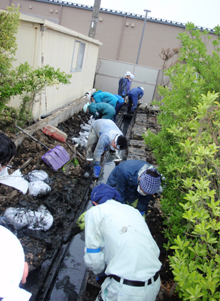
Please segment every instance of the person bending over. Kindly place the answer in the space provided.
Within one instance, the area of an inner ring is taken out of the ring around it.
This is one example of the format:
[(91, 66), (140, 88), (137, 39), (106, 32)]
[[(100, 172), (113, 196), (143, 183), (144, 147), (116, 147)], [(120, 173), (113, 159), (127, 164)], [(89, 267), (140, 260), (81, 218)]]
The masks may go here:
[(28, 271), (29, 271), (27, 262), (25, 262), (25, 258), (24, 253), (22, 246), (20, 242), (14, 234), (4, 227), (0, 225), (0, 239), (1, 241), (0, 252), (0, 299), (3, 301), (26, 301), (30, 299), (31, 295), (32, 294), (19, 287), (20, 283), (25, 283), (28, 275)]
[(89, 103), (88, 101), (88, 103), (84, 105), (83, 110), (85, 113), (89, 113), (91, 115), (96, 119), (108, 119), (113, 120), (116, 113), (114, 107), (107, 103), (102, 102), (98, 103)]
[(101, 291), (96, 300), (113, 301), (119, 300), (132, 301), (141, 300), (150, 301), (154, 301), (160, 289), (160, 280), (159, 271), (162, 263), (158, 260), (160, 251), (152, 236), (146, 223), (139, 211), (128, 205), (122, 204), (114, 199), (120, 199), (120, 194), (113, 188), (104, 184), (100, 184), (93, 189), (91, 196), (91, 200), (94, 206), (87, 211), (85, 215), (85, 252), (84, 259), (86, 266), (90, 269), (97, 275), (105, 273), (106, 277), (101, 286)]
[(117, 150), (123, 150), (127, 148), (127, 140), (120, 130), (112, 120), (100, 119), (93, 122), (89, 134), (87, 146), (86, 161), (86, 171), (83, 178), (89, 178), (90, 174), (90, 171), (93, 165), (93, 178), (98, 179), (100, 174), (101, 168), (100, 164), (101, 158), (105, 151), (111, 150), (113, 155), (115, 156), (115, 164), (119, 164), (122, 160)]
[(7, 173), (7, 165), (10, 164), (11, 161), (16, 152), (16, 147), (14, 142), (7, 136), (2, 132), (0, 132), (0, 177), (3, 177), (5, 173), (6, 175)]
[(121, 194), (121, 198), (120, 202), (124, 204), (132, 204), (136, 201), (136, 207), (140, 212), (147, 211), (149, 202), (154, 199), (153, 195), (159, 191), (161, 184), (161, 176), (154, 166), (150, 164), (145, 161), (137, 160), (128, 160), (121, 163), (113, 169), (107, 180), (106, 184), (112, 187), (116, 187), (117, 191)]

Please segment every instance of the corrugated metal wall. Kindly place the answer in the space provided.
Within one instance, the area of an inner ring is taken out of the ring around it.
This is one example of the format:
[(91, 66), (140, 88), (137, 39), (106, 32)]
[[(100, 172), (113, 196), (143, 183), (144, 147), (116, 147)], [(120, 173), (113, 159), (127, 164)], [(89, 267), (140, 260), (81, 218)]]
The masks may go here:
[(144, 88), (144, 95), (140, 102), (150, 104), (154, 98), (155, 100), (157, 96), (156, 90), (156, 86), (159, 82), (160, 78), (161, 70), (159, 69), (142, 66), (120, 62), (111, 60), (103, 59), (99, 59), (97, 65), (95, 81), (95, 88), (100, 90), (109, 92), (113, 94), (118, 94), (118, 83), (120, 78), (125, 75), (125, 71), (129, 71), (134, 74), (134, 79), (132, 80), (131, 89), (139, 86)]

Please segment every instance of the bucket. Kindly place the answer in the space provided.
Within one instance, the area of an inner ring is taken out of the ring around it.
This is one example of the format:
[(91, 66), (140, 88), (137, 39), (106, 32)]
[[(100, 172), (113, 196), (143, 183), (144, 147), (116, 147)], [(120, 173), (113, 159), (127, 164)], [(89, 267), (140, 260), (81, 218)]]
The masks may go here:
[(43, 133), (47, 135), (60, 142), (66, 142), (67, 134), (66, 134), (55, 127), (50, 125), (45, 125), (47, 126), (43, 127)]

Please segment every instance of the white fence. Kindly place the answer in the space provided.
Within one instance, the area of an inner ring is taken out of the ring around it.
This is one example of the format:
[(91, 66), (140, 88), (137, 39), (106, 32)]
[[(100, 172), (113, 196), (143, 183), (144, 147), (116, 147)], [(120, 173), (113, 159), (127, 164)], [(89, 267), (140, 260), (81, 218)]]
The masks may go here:
[(134, 79), (132, 80), (131, 89), (139, 86), (144, 88), (144, 95), (140, 102), (145, 103), (151, 104), (152, 100), (157, 98), (156, 86), (160, 82), (161, 78), (162, 70), (158, 69), (147, 67), (116, 61), (99, 58), (97, 66), (95, 81), (95, 88), (100, 90), (109, 92), (113, 94), (118, 94), (118, 83), (120, 78), (125, 75), (125, 71), (129, 71), (134, 75)]

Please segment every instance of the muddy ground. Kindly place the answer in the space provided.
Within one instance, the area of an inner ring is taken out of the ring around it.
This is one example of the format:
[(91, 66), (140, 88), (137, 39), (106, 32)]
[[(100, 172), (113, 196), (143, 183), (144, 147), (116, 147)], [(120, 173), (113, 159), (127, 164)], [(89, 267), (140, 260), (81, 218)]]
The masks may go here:
[[(44, 262), (49, 261), (53, 257), (54, 253), (62, 244), (67, 242), (71, 237), (71, 230), (77, 218), (85, 205), (83, 201), (86, 194), (90, 193), (91, 189), (92, 180), (85, 180), (82, 178), (85, 161), (85, 149), (78, 147), (76, 157), (79, 164), (75, 166), (72, 163), (69, 170), (65, 174), (61, 169), (58, 171), (53, 171), (40, 157), (48, 151), (42, 145), (27, 137), (17, 149), (17, 153), (13, 160), (10, 173), (19, 168), (28, 160), (32, 157), (32, 160), (22, 172), (23, 175), (27, 175), (31, 171), (36, 169), (46, 171), (49, 176), (49, 181), (48, 183), (51, 188), (51, 192), (47, 195), (39, 197), (34, 197), (27, 194), (25, 195), (11, 187), (5, 186), (0, 184), (0, 216), (3, 216), (5, 209), (9, 207), (23, 208), (29, 210), (37, 211), (40, 205), (44, 204), (54, 218), (52, 227), (47, 232), (41, 231), (30, 230), (26, 228), (19, 230), (8, 224), (8, 226), (19, 238), (24, 248), (26, 260), (29, 264), (30, 272), (30, 276), (42, 273), (42, 276), (38, 278), (39, 284), (35, 284), (39, 288), (43, 283), (45, 275), (41, 272), (41, 267)], [(152, 204), (146, 216), (146, 220), (151, 232), (161, 251), (160, 259), (162, 263), (161, 275), (162, 285), (160, 294), (157, 300), (169, 300), (173, 301), (180, 300), (176, 294), (173, 294), (172, 288), (174, 284), (172, 272), (169, 268), (168, 254), (162, 245), (167, 242), (163, 235), (163, 218), (158, 207)], [(65, 122), (61, 124), (57, 127), (68, 135), (67, 141), (72, 149), (72, 145), (71, 137), (77, 137), (81, 129), (80, 126), (83, 122), (88, 122), (88, 116), (81, 111)], [(69, 146), (65, 143), (61, 143), (47, 136), (40, 129), (33, 136), (50, 148), (61, 145), (71, 154)], [(94, 285), (88, 285), (85, 300), (95, 300), (95, 292)], [(13, 138), (19, 136), (19, 132), (17, 129), (14, 135), (8, 134)], [(28, 289), (28, 280), (25, 288)], [(90, 281), (95, 278), (92, 275)]]

